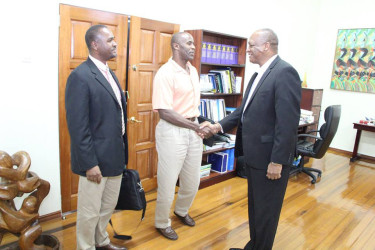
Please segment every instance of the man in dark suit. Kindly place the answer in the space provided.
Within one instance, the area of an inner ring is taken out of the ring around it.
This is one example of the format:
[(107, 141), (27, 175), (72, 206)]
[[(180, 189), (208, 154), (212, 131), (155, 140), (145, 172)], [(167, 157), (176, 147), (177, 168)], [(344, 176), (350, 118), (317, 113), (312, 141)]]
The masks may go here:
[(248, 187), (248, 206), (250, 233), (250, 240), (244, 249), (272, 249), (287, 183), (291, 164), (294, 158), (297, 129), (299, 124), (301, 91), (299, 75), (293, 67), (278, 56), (278, 39), (275, 33), (269, 29), (261, 29), (252, 34), (248, 42), (248, 53), (250, 62), (259, 65), (260, 69), (252, 77), (246, 90), (242, 104), (231, 114), (215, 125), (210, 125), (213, 132), (228, 131), (237, 126), (235, 153), (237, 157), (244, 156), (247, 171)]
[(67, 81), (65, 101), (67, 122), (71, 140), (71, 167), (73, 172), (79, 175), (77, 214), (77, 249), (126, 249), (125, 247), (117, 246), (110, 242), (106, 228), (110, 218), (117, 203), (121, 182), (122, 173), (127, 163), (127, 138), (125, 133), (126, 123), (126, 103), (124, 94), (120, 87), (119, 82), (115, 74), (108, 68), (107, 61), (117, 56), (117, 45), (111, 32), (105, 25), (95, 25), (88, 29), (85, 36), (86, 43), (89, 50), (89, 58), (72, 72)]

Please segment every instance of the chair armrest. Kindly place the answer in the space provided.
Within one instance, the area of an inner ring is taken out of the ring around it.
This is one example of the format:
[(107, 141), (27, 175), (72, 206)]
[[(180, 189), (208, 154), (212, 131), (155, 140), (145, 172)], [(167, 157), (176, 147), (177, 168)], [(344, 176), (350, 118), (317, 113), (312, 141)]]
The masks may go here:
[(320, 130), (311, 130), (306, 132), (307, 134), (316, 132), (320, 132)]
[(320, 137), (308, 134), (298, 134), (298, 138), (302, 137), (307, 138), (308, 137), (309, 138), (313, 138), (317, 140), (324, 140)]

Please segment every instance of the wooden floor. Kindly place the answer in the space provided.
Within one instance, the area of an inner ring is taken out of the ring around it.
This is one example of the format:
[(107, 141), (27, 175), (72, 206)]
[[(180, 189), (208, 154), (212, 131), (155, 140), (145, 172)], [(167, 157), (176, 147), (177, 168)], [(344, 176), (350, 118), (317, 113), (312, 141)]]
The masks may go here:
[[(303, 174), (290, 177), (279, 225), (273, 249), (375, 249), (375, 163), (360, 161), (351, 164), (347, 156), (331, 151), (323, 159), (310, 161), (309, 165), (323, 170), (321, 181), (312, 186), (309, 177)], [(232, 247), (243, 247), (249, 239), (247, 211), (247, 184), (245, 179), (237, 177), (216, 185), (200, 190), (190, 211), (191, 216), (196, 220), (196, 226), (192, 228), (183, 225), (172, 215), (172, 225), (180, 237), (177, 241), (170, 241), (161, 236), (153, 227), (156, 193), (154, 192), (147, 194), (148, 205), (145, 219), (133, 234), (133, 239), (128, 241), (112, 240), (131, 249), (226, 249)], [(63, 249), (75, 249), (75, 213), (67, 216), (66, 220), (56, 219), (42, 223), (43, 232), (57, 236), (60, 241)], [(118, 232), (129, 233), (136, 228), (141, 212), (118, 212), (111, 217)], [(16, 237), (6, 234), (1, 245), (16, 241)], [(114, 232), (108, 226), (108, 231), (112, 237)]]

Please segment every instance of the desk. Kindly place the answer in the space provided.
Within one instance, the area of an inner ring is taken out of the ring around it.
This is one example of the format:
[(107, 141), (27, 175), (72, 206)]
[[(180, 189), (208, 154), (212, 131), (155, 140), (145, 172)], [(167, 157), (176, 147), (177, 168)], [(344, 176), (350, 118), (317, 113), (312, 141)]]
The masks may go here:
[(298, 134), (303, 134), (307, 132), (307, 128), (310, 126), (318, 124), (316, 123), (318, 122), (314, 122), (312, 123), (300, 124), (298, 127)]
[(362, 131), (362, 130), (371, 132), (375, 132), (375, 126), (371, 125), (367, 125), (358, 123), (352, 123), (354, 124), (353, 128), (356, 129), (357, 129), (356, 137), (353, 151), (352, 156), (350, 159), (351, 162), (353, 162), (360, 158), (359, 157), (358, 155), (357, 155), (359, 143)]

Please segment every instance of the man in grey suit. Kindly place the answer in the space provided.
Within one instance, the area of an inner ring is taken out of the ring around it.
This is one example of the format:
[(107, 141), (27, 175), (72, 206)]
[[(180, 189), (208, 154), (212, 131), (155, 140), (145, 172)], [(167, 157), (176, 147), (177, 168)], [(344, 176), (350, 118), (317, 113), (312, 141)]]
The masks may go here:
[(260, 69), (252, 77), (246, 90), (242, 104), (231, 114), (219, 122), (213, 125), (204, 124), (211, 127), (212, 132), (228, 131), (237, 126), (237, 130), (235, 150), (236, 157), (243, 156), (247, 171), (248, 187), (248, 204), (250, 239), (244, 249), (272, 249), (289, 175), (290, 167), (294, 158), (297, 132), (300, 114), (301, 83), (298, 73), (293, 67), (278, 56), (278, 39), (275, 33), (269, 29), (261, 29), (252, 34), (248, 42), (248, 53), (250, 62), (259, 65)]
[(77, 249), (127, 249), (124, 247), (118, 246), (110, 242), (106, 228), (110, 218), (117, 203), (121, 182), (122, 173), (127, 163), (127, 139), (125, 131), (126, 125), (126, 103), (124, 94), (120, 87), (117, 77), (108, 67), (107, 61), (117, 56), (117, 45), (111, 32), (105, 25), (95, 25), (88, 29), (85, 36), (86, 43), (89, 50), (89, 58), (74, 70), (70, 75), (67, 81), (65, 97), (66, 117), (71, 140), (71, 167), (73, 172), (79, 175), (77, 214)]

